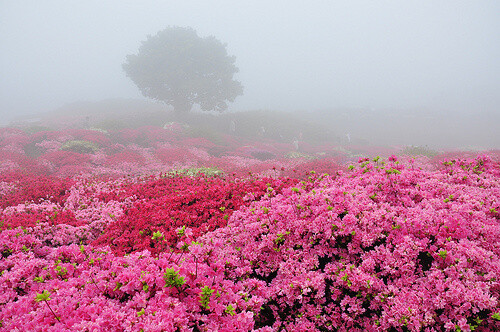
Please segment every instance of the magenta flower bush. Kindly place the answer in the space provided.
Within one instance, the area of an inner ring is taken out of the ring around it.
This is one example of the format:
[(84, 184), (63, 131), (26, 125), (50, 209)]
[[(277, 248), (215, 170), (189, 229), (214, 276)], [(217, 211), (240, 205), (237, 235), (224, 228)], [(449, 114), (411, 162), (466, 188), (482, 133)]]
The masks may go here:
[(216, 238), (224, 242), (221, 253), (224, 258), (240, 259), (229, 276), (234, 279), (254, 278), (266, 282), (267, 299), (256, 322), (257, 326), (270, 326), (275, 330), (379, 330), (404, 329), (413, 331), (466, 330), (498, 330), (499, 292), (499, 203), (500, 191), (497, 165), (484, 158), (466, 162), (450, 162), (442, 171), (430, 173), (399, 164), (394, 160), (384, 165), (364, 160), (352, 171), (336, 177), (328, 177), (288, 189), (282, 196), (262, 200), (250, 207), (234, 213), (227, 227), (205, 235), (201, 241), (207, 243)]
[(102, 249), (74, 245), (52, 248), (45, 246), (34, 237), (15, 230), (8, 230), (1, 233), (0, 246), (2, 254), (0, 283), (1, 293), (0, 299), (1, 305), (0, 318), (2, 330), (63, 331), (107, 330), (116, 331), (187, 331), (193, 330), (250, 331), (254, 325), (254, 312), (258, 312), (265, 297), (249, 295), (249, 289), (254, 293), (264, 283), (254, 280), (231, 281), (224, 276), (224, 263), (219, 261), (213, 253), (204, 257), (200, 251), (201, 244), (193, 243), (186, 249), (186, 253), (163, 255), (154, 259), (148, 251), (138, 252), (126, 257), (117, 257)]

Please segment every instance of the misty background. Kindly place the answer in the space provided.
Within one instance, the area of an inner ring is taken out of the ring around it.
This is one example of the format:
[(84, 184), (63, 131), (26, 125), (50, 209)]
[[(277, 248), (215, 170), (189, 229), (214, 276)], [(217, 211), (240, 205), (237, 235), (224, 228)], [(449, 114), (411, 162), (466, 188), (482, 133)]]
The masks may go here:
[(193, 27), (201, 37), (212, 35), (227, 44), (228, 54), (236, 56), (236, 65), (240, 71), (235, 78), (243, 83), (245, 93), (229, 106), (229, 112), (252, 110), (289, 111), (332, 128), (341, 138), (348, 134), (368, 144), (406, 144), (469, 148), (500, 148), (500, 1), (250, 1), (110, 1), (0, 0), (0, 126), (23, 117), (31, 117), (80, 103), (108, 100), (145, 99), (131, 80), (126, 77), (121, 66), (127, 54), (135, 54), (143, 40), (168, 26)]

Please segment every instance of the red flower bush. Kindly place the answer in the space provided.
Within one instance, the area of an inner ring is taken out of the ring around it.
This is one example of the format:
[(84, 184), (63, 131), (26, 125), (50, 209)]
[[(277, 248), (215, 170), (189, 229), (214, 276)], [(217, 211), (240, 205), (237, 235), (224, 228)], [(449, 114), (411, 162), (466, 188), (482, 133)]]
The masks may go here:
[(0, 230), (11, 229), (18, 227), (26, 228), (29, 227), (33, 227), (43, 222), (50, 226), (60, 225), (61, 224), (73, 226), (81, 226), (85, 224), (83, 220), (78, 221), (75, 217), (72, 211), (59, 209), (55, 209), (52, 211), (36, 211), (29, 213), (0, 214), (2, 221), (0, 224)]
[(75, 138), (79, 140), (87, 141), (92, 142), (103, 148), (112, 145), (112, 142), (109, 137), (105, 134), (101, 132), (90, 130), (86, 130), (81, 132), (80, 131), (79, 135), (75, 135)]
[[(225, 225), (232, 212), (269, 192), (268, 188), (273, 188), (272, 195), (279, 193), (283, 188), (297, 182), (286, 178), (278, 180), (270, 178), (250, 181), (231, 181), (227, 179), (214, 177), (189, 177), (177, 176), (153, 180), (133, 185), (123, 193), (121, 197), (133, 197), (137, 199), (130, 208), (125, 210), (123, 216), (118, 220), (110, 225), (102, 235), (95, 241), (93, 245), (109, 245), (117, 254), (127, 254), (135, 251), (147, 249), (156, 254), (164, 250), (174, 248), (179, 240), (178, 228), (189, 227), (195, 237)], [(155, 233), (160, 234), (158, 238), (154, 238)]]
[(0, 195), (0, 208), (3, 208), (29, 202), (39, 203), (41, 201), (48, 201), (62, 205), (68, 194), (68, 190), (74, 182), (69, 179), (63, 179), (49, 176), (37, 175), (30, 173), (16, 171), (18, 172), (8, 172), (0, 174), (0, 183), (3, 183), (12, 185), (13, 189)]
[(4, 137), (1, 138), (0, 143), (0, 147), (4, 147), (10, 145), (20, 146), (22, 147), (30, 142), (30, 136), (23, 132), (18, 132), (14, 131), (9, 133), (5, 133)]
[(3, 171), (1, 164), (6, 163), (11, 163), (15, 164), (17, 169), (21, 168), (22, 169), (27, 170), (38, 171), (42, 171), (43, 168), (38, 165), (32, 160), (26, 156), (20, 153), (2, 150), (0, 150), (0, 172)]

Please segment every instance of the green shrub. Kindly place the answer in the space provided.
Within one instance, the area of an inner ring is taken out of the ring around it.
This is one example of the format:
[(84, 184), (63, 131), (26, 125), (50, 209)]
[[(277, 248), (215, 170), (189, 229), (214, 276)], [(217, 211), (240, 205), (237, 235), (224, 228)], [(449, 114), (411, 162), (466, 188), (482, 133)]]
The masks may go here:
[(188, 168), (184, 169), (174, 170), (165, 174), (165, 176), (183, 175), (186, 176), (198, 176), (202, 174), (209, 177), (221, 176), (225, 174), (224, 173), (223, 171), (214, 167), (200, 167), (198, 168)]
[(73, 141), (68, 141), (62, 144), (60, 150), (76, 152), (77, 153), (94, 153), (99, 150), (99, 146), (93, 142), (81, 140), (71, 140)]

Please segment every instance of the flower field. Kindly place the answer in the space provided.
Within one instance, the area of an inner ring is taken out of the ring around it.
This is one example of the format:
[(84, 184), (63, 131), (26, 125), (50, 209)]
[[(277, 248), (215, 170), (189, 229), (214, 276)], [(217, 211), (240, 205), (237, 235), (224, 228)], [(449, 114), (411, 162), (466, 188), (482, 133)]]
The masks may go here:
[(486, 154), (456, 153), (409, 157), (390, 149), (366, 148), (361, 159), (352, 152), (334, 145), (301, 143), (299, 152), (292, 144), (263, 139), (252, 140), (220, 133), (220, 140), (190, 136), (182, 125), (174, 123), (166, 127), (145, 127), (105, 131), (72, 129), (31, 133), (15, 128), (0, 128), (0, 331), (407, 331), (500, 331), (500, 153), (492, 150)]

